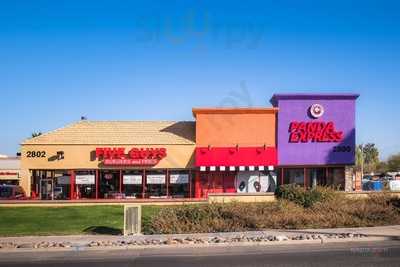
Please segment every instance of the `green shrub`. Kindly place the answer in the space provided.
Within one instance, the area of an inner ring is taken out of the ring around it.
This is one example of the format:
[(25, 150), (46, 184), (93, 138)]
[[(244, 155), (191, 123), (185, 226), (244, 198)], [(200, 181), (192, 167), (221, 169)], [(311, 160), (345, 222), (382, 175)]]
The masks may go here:
[(148, 220), (143, 228), (145, 234), (168, 234), (249, 231), (271, 229), (295, 229), (372, 226), (400, 224), (400, 209), (396, 206), (399, 200), (386, 194), (373, 194), (364, 199), (349, 199), (342, 193), (337, 193), (328, 188), (318, 188), (309, 192), (300, 188), (295, 188), (290, 190), (282, 190), (282, 197), (274, 202), (246, 203), (205, 204), (197, 205), (186, 205), (163, 207)]
[(307, 208), (312, 206), (318, 202), (323, 202), (334, 198), (338, 193), (330, 187), (316, 187), (311, 189), (307, 189), (302, 186), (300, 186), (294, 184), (284, 185), (278, 187), (276, 191), (277, 198), (286, 199), (294, 202), (297, 204)]

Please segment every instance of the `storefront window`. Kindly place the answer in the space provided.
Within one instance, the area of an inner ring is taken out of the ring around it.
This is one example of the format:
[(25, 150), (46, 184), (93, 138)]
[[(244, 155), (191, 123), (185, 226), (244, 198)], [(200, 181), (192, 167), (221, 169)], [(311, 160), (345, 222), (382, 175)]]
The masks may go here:
[(332, 185), (336, 189), (340, 190), (344, 190), (345, 186), (345, 171), (344, 167), (335, 167), (333, 168), (328, 168), (328, 172), (327, 170), (328, 175), (327, 179), (330, 184), (328, 185)]
[(307, 186), (311, 188), (318, 186), (328, 186), (333, 187), (336, 189), (344, 189), (344, 168), (342, 167), (337, 167), (333, 168), (311, 168), (307, 169), (306, 174), (307, 172)]
[(190, 175), (188, 171), (170, 171), (169, 176), (169, 193), (171, 197), (176, 198), (182, 198), (189, 197), (189, 179), (191, 179)]
[(284, 171), (284, 184), (294, 184), (302, 186), (304, 186), (304, 169), (302, 168), (286, 168), (282, 171)]
[(92, 171), (77, 171), (75, 176), (76, 192), (76, 199), (95, 198), (96, 196), (96, 190), (95, 181), (96, 183), (95, 171), (90, 170)]
[(120, 192), (119, 188), (120, 182), (120, 171), (108, 170), (103, 170), (105, 171), (100, 171), (100, 197), (105, 198), (120, 198)]
[(308, 188), (313, 188), (317, 186), (328, 186), (329, 184), (327, 180), (326, 173), (326, 168), (310, 168), (306, 170), (306, 178), (307, 182), (306, 183)]
[(276, 187), (277, 182), (277, 178), (275, 173), (267, 171), (250, 171), (248, 172), (239, 172), (237, 175), (237, 182), (236, 189), (238, 193), (257, 193), (274, 192)]
[(163, 169), (163, 171), (152, 171), (146, 172), (146, 177), (147, 195), (151, 198), (162, 198), (166, 197), (166, 173)]
[(63, 200), (69, 199), (70, 197), (70, 185), (71, 181), (70, 178), (71, 178), (67, 171), (55, 171), (54, 191), (54, 199)]
[(142, 184), (143, 180), (143, 171), (141, 170), (133, 170), (131, 171), (124, 171), (123, 174), (123, 185), (124, 191), (123, 191), (127, 199), (128, 198), (142, 198), (143, 188)]

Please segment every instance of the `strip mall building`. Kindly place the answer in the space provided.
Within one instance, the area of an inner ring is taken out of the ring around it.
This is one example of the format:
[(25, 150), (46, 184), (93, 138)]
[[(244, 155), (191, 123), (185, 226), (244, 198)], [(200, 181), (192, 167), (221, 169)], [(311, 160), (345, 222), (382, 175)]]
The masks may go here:
[(88, 199), (119, 198), (124, 199), (147, 198), (205, 198), (210, 194), (263, 194), (274, 191), (277, 185), (294, 183), (307, 187), (319, 185), (333, 185), (342, 190), (352, 191), (353, 169), (355, 154), (355, 104), (358, 94), (276, 94), (271, 99), (272, 107), (248, 108), (193, 108), (194, 122), (137, 121), (80, 121), (67, 126), (24, 141), (21, 146), (21, 178), (20, 183), (32, 198), (43, 199)]

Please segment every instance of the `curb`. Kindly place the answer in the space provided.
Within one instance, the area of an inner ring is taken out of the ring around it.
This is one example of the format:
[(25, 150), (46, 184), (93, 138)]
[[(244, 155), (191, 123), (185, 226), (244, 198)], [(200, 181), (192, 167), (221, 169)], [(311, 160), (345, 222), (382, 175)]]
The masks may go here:
[(0, 249), (0, 259), (3, 254), (19, 252), (23, 253), (32, 252), (72, 252), (95, 251), (106, 251), (110, 250), (114, 251), (121, 250), (132, 250), (130, 251), (149, 249), (159, 249), (182, 248), (202, 248), (225, 247), (247, 247), (252, 246), (259, 247), (282, 246), (289, 245), (316, 244), (321, 244), (320, 245), (336, 243), (354, 243), (369, 242), (390, 241), (394, 239), (388, 237), (364, 237), (360, 238), (330, 239), (325, 238), (317, 240), (297, 240), (275, 241), (247, 242), (220, 243), (194, 244), (183, 244), (161, 245), (135, 245), (94, 247), (82, 246), (73, 246), (65, 248), (32, 248), (26, 249), (24, 248)]

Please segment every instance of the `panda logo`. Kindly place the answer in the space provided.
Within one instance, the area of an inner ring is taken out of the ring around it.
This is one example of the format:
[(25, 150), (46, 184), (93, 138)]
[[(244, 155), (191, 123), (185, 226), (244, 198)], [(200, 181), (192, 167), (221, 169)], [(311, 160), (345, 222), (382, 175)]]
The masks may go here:
[(321, 117), (324, 113), (324, 107), (320, 104), (314, 104), (310, 106), (309, 111), (312, 117), (316, 119)]

